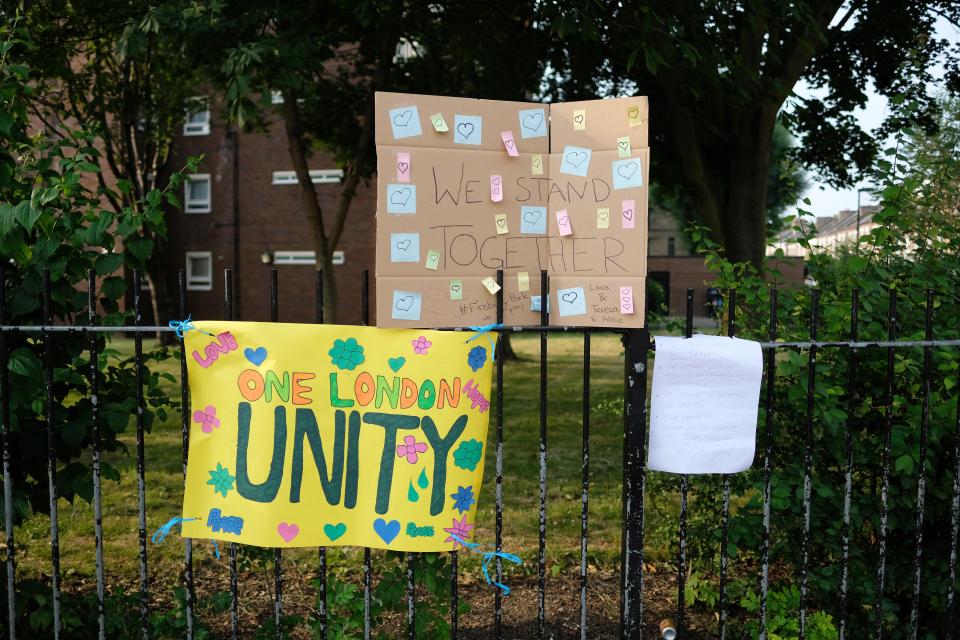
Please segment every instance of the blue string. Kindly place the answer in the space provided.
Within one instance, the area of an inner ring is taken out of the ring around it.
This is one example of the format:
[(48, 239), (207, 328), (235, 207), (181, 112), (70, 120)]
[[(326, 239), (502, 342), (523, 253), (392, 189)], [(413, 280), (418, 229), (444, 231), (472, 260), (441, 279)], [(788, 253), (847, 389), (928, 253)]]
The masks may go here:
[(167, 325), (174, 330), (177, 336), (181, 339), (185, 338), (185, 334), (191, 330), (195, 330), (210, 336), (215, 337), (215, 335), (206, 331), (198, 329), (191, 321), (191, 316), (190, 315), (184, 320), (170, 320)]
[[(180, 525), (185, 522), (194, 521), (198, 520), (198, 518), (188, 518), (174, 517), (159, 528), (153, 535), (151, 539), (154, 544), (159, 544), (163, 542), (166, 537), (175, 526)], [(214, 552), (217, 560), (220, 560), (220, 553), (216, 540), (211, 540), (214, 546)]]
[[(493, 323), (488, 325), (478, 326), (471, 326), (468, 328), (477, 333), (464, 342), (468, 343), (496, 329), (503, 328), (503, 323)], [(491, 345), (491, 360), (495, 362), (496, 346), (494, 338), (488, 335), (487, 335)]]
[(517, 555), (498, 551), (480, 551), (480, 545), (475, 543), (467, 542), (459, 536), (451, 533), (450, 537), (468, 549), (475, 552), (482, 554), (483, 558), (482, 565), (482, 571), (487, 584), (491, 584), (501, 589), (505, 597), (511, 593), (511, 589), (505, 584), (498, 582), (490, 578), (488, 566), (491, 561), (495, 558), (505, 559), (518, 565), (522, 565), (523, 561)]

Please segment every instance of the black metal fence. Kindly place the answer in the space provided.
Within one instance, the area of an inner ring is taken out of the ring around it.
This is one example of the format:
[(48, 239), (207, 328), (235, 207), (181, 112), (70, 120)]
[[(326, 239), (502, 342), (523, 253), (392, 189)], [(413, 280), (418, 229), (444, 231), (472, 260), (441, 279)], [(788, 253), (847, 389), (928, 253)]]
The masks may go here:
[[(811, 485), (817, 354), (824, 349), (847, 349), (849, 365), (841, 555), (837, 615), (839, 638), (851, 637), (847, 616), (852, 605), (874, 607), (876, 639), (881, 637), (888, 539), (887, 504), (891, 470), (891, 433), (896, 378), (893, 361), (898, 350), (923, 349), (919, 467), (915, 507), (915, 539), (910, 626), (900, 637), (918, 637), (926, 489), (926, 467), (932, 355), (935, 349), (958, 349), (960, 340), (933, 337), (934, 294), (927, 291), (924, 340), (897, 341), (897, 292), (890, 291), (887, 341), (861, 342), (858, 331), (859, 295), (852, 291), (849, 340), (818, 341), (819, 295), (813, 290), (808, 341), (778, 342), (777, 289), (771, 289), (768, 341), (761, 343), (765, 359), (765, 386), (758, 456), (763, 475), (763, 514), (759, 554), (759, 638), (767, 638), (767, 602), (770, 585), (771, 481), (774, 441), (772, 430), (777, 351), (806, 350), (809, 365), (804, 424), (804, 471), (802, 560), (796, 570), (800, 586), (799, 637), (804, 638), (810, 564)], [(55, 325), (51, 307), (49, 271), (43, 281), (43, 326), (8, 326), (6, 279), (0, 278), (0, 390), (3, 445), (3, 472), (5, 507), (7, 622), (9, 639), (35, 637), (30, 629), (17, 629), (17, 589), (11, 476), (9, 372), (7, 336), (15, 332), (39, 332), (45, 353), (47, 466), (49, 496), (53, 637), (61, 636), (61, 572), (60, 563), (53, 353), (61, 332), (88, 332), (90, 353), (89, 384), (94, 399), (98, 391), (97, 332), (133, 334), (137, 368), (136, 463), (138, 490), (139, 613), (142, 638), (150, 637), (144, 449), (143, 336), (170, 328), (142, 326), (140, 275), (133, 273), (134, 325), (115, 327), (98, 326), (95, 273), (90, 272), (88, 325)], [(644, 619), (644, 511), (647, 486), (646, 458), (648, 355), (654, 346), (646, 329), (620, 331), (624, 347), (623, 471), (620, 636), (628, 639), (656, 636)], [(850, 576), (851, 501), (857, 377), (861, 352), (886, 352), (886, 414), (880, 495), (881, 513), (875, 574)], [(551, 332), (570, 332), (571, 328), (550, 326), (546, 305), (542, 305), (540, 326), (502, 327), (501, 332), (535, 332), (540, 337), (539, 426), (539, 541), (537, 553), (537, 638), (546, 638), (546, 572), (548, 428), (548, 342)], [(578, 636), (589, 638), (587, 611), (590, 473), (590, 354), (592, 329), (583, 329), (582, 488)], [(92, 417), (93, 497), (99, 637), (106, 637), (105, 582), (102, 515), (100, 429), (96, 400)], [(689, 479), (678, 476), (679, 516), (677, 531), (675, 626), (679, 638), (684, 638), (687, 621), (684, 598), (688, 559)], [(495, 547), (501, 550), (503, 525), (504, 361), (496, 357), (495, 467)], [(719, 579), (716, 637), (724, 638), (729, 632), (729, 560), (727, 548), (731, 498), (730, 476), (723, 476)], [(960, 456), (954, 454), (949, 556), (941, 559), (948, 567), (948, 638), (953, 626), (960, 503)], [(186, 638), (193, 638), (196, 597), (191, 540), (185, 539), (183, 577), (186, 590)], [(231, 637), (240, 638), (237, 545), (228, 545)], [(414, 572), (420, 554), (407, 554), (407, 600), (406, 637), (413, 639), (416, 633)], [(273, 604), (277, 638), (283, 637), (283, 577), (280, 550), (275, 549)], [(327, 549), (318, 548), (320, 637), (327, 638)], [(182, 450), (184, 475), (186, 471), (190, 417), (185, 355), (181, 352)], [(458, 551), (451, 551), (450, 636), (459, 637)], [(371, 638), (371, 553), (363, 550), (364, 638)], [(874, 603), (848, 602), (850, 580), (875, 580), (876, 596)], [(727, 291), (726, 335), (734, 336), (737, 328), (737, 292)], [(492, 631), (495, 638), (504, 638), (501, 592), (494, 589)], [(234, 320), (233, 275), (225, 270), (224, 319)], [(369, 321), (368, 272), (362, 271), (360, 285), (364, 325)], [(322, 276), (317, 272), (315, 297), (316, 323), (324, 322)], [(278, 322), (277, 271), (271, 271), (270, 320)], [(693, 290), (687, 291), (686, 336), (692, 335), (694, 312)], [(179, 314), (187, 316), (186, 282), (182, 269), (179, 278)], [(541, 293), (549, 296), (549, 276), (541, 272)], [(960, 442), (960, 404), (953, 444)], [(498, 296), (498, 322), (503, 320), (502, 289)], [(499, 558), (495, 568), (498, 581), (503, 577)], [(496, 277), (502, 286), (503, 272)]]

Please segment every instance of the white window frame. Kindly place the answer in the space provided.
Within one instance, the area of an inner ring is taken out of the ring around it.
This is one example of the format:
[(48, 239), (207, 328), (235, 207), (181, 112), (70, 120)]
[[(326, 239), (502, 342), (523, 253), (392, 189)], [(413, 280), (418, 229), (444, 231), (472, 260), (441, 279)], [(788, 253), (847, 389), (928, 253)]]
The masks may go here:
[[(189, 174), (184, 181), (184, 212), (190, 214), (197, 214), (210, 213), (212, 209), (212, 180), (210, 174)], [(206, 200), (192, 199), (190, 196), (190, 182), (200, 182), (205, 180), (208, 185), (208, 194)]]
[[(195, 136), (206, 135), (210, 134), (211, 116), (208, 97), (203, 96), (197, 96), (189, 99), (186, 111), (186, 119), (183, 126), (183, 136)], [(204, 113), (205, 117), (202, 121), (196, 122), (190, 122), (190, 116)], [(203, 108), (192, 109), (191, 106), (201, 107)]]
[(284, 104), (284, 99), (282, 91), (278, 90), (271, 90), (271, 104), (275, 105)]
[[(276, 266), (311, 265), (316, 265), (315, 251), (293, 250), (286, 251), (274, 251), (272, 263)], [(338, 250), (333, 252), (332, 263), (337, 266), (345, 264), (345, 255), (344, 251)]]
[[(213, 267), (212, 252), (208, 251), (189, 251), (185, 253), (185, 263), (186, 285), (187, 290), (198, 291), (208, 291), (212, 290), (213, 273)], [(203, 258), (208, 259), (209, 265), (209, 272), (207, 276), (195, 276), (192, 272), (192, 259)]]
[[(311, 181), (315, 184), (339, 184), (342, 180), (345, 172), (341, 169), (320, 169), (318, 170), (310, 170)], [(271, 185), (298, 185), (298, 180), (295, 171), (273, 171)]]

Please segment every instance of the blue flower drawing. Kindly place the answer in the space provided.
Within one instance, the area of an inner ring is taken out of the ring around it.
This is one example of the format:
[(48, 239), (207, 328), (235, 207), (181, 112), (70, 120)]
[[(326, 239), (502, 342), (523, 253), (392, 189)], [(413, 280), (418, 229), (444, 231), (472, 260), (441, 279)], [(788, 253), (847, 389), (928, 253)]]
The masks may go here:
[(456, 493), (450, 495), (450, 497), (454, 499), (454, 504), (453, 508), (457, 510), (461, 514), (469, 510), (471, 506), (475, 503), (475, 500), (472, 486), (464, 487), (459, 485)]
[(365, 360), (364, 351), (364, 347), (358, 343), (356, 339), (351, 337), (345, 340), (336, 339), (333, 346), (328, 352), (331, 358), (333, 364), (342, 370), (353, 370)]
[(487, 358), (487, 352), (485, 347), (481, 346), (476, 346), (469, 351), (468, 358), (468, 363), (472, 370), (475, 372), (484, 366)]

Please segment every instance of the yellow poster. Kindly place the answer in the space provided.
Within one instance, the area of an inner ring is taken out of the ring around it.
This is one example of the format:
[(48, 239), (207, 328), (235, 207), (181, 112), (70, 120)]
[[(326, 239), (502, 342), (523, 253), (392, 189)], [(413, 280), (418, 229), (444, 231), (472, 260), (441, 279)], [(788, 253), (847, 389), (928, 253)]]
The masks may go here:
[(487, 437), (493, 344), (490, 334), (389, 329), (353, 326), (217, 322), (195, 322), (183, 341), (187, 356), (191, 421), (188, 465), (183, 511), (183, 535), (268, 547), (352, 545), (407, 551), (444, 551), (459, 547), (457, 538), (472, 542)]

